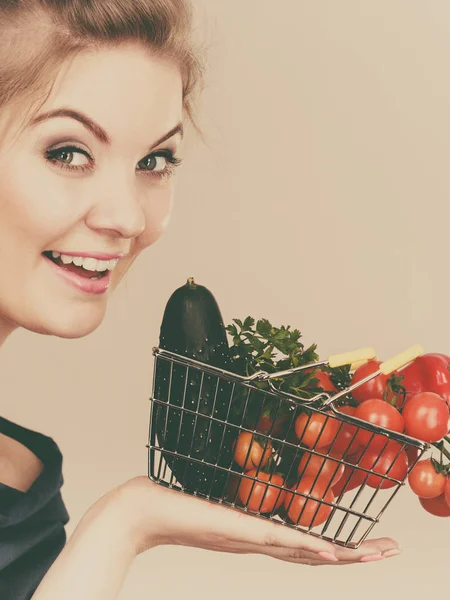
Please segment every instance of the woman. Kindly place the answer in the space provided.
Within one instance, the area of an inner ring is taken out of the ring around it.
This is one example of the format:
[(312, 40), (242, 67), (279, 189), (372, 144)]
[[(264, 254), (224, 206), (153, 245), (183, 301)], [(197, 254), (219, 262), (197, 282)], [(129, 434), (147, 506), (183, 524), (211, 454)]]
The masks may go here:
[[(184, 0), (0, 0), (0, 344), (19, 326), (38, 333), (76, 339), (97, 329), (104, 316), (108, 298), (139, 253), (158, 239), (167, 226), (172, 200), (172, 180), (186, 119), (192, 117), (192, 97), (202, 73), (190, 43), (190, 12)], [(325, 541), (154, 485), (146, 476), (135, 478), (108, 492), (87, 511), (66, 545), (64, 526), (68, 518), (61, 496), (61, 454), (52, 439), (2, 419), (0, 443), (0, 598), (107, 600), (116, 598), (129, 565), (138, 554), (162, 544), (176, 544), (234, 553), (258, 553), (301, 564), (346, 564), (381, 559), (398, 553), (396, 543), (388, 539), (367, 541), (357, 550), (343, 549)]]

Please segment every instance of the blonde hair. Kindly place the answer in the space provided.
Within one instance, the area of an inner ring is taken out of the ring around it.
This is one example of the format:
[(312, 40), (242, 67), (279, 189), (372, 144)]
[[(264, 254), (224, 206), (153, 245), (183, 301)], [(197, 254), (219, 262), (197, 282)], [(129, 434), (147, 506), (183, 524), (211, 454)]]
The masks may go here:
[(0, 109), (34, 95), (51, 86), (63, 61), (72, 57), (80, 51), (115, 46), (129, 42), (141, 43), (154, 54), (172, 59), (179, 65), (183, 83), (183, 104), (185, 113), (195, 126), (193, 111), (194, 91), (200, 89), (203, 78), (203, 64), (191, 38), (192, 20), (192, 9), (188, 0), (0, 0)]

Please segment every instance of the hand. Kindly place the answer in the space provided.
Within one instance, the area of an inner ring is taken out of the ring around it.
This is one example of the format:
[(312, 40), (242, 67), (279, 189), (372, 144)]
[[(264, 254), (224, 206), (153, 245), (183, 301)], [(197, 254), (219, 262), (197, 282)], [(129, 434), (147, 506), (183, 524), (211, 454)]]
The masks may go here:
[(121, 512), (128, 521), (137, 555), (156, 545), (177, 545), (190, 546), (209, 550), (242, 554), (250, 553), (267, 555), (285, 561), (308, 565), (349, 564), (379, 560), (399, 553), (396, 542), (388, 538), (383, 538), (366, 541), (357, 549), (347, 549), (305, 533), (245, 514), (220, 504), (213, 503), (168, 489), (152, 482), (145, 475), (130, 480), (117, 489), (121, 505)]

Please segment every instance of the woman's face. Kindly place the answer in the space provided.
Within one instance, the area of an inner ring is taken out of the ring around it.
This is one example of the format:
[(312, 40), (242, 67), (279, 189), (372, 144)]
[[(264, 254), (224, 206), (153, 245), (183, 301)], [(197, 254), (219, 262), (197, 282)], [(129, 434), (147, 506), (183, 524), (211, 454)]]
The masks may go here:
[(11, 121), (9, 110), (0, 111), (0, 332), (20, 326), (36, 332), (70, 338), (81, 337), (94, 330), (104, 317), (108, 296), (139, 253), (158, 239), (167, 225), (172, 199), (172, 175), (182, 135), (182, 80), (177, 66), (166, 60), (150, 56), (145, 49), (128, 46), (123, 48), (85, 52), (63, 65), (50, 95), (37, 114), (18, 135), (19, 120)]

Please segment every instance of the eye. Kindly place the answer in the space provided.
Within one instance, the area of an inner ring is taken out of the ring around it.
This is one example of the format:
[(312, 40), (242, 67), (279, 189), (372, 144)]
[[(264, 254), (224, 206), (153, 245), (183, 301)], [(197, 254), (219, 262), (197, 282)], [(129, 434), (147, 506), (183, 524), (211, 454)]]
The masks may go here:
[(138, 163), (138, 166), (142, 169), (150, 171), (157, 171), (155, 172), (163, 171), (166, 169), (169, 163), (169, 158), (171, 158), (166, 155), (160, 154), (153, 154), (147, 156)]
[(159, 179), (165, 179), (173, 175), (175, 168), (181, 163), (181, 159), (175, 157), (173, 151), (168, 149), (164, 149), (147, 156), (138, 163), (138, 170), (142, 171), (143, 174), (147, 176)]
[(84, 150), (75, 146), (65, 146), (59, 148), (51, 149), (46, 152), (46, 160), (54, 164), (63, 169), (76, 170), (83, 171), (92, 167), (93, 160), (91, 156)]

